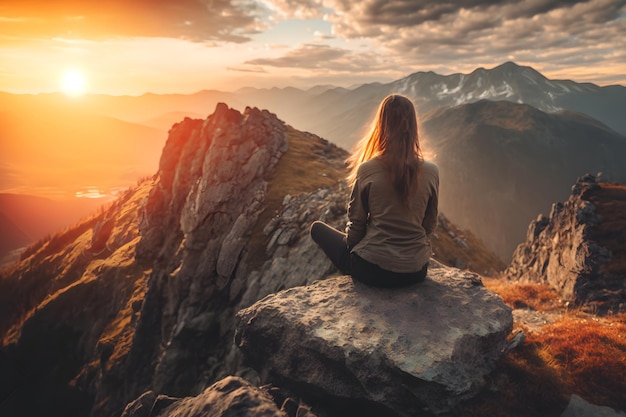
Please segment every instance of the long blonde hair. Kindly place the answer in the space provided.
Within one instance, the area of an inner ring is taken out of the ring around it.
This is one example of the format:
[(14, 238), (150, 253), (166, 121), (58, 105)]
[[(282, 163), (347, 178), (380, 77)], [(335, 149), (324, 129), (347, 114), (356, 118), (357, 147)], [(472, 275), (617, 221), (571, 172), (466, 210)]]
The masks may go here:
[(389, 170), (394, 188), (398, 191), (403, 203), (408, 206), (412, 191), (416, 188), (420, 167), (423, 160), (419, 143), (416, 112), (413, 104), (409, 98), (401, 95), (389, 95), (380, 104), (369, 135), (366, 136), (358, 142), (353, 153), (347, 160), (350, 171), (348, 178), (349, 183), (354, 186), (359, 165), (368, 160), (379, 157)]

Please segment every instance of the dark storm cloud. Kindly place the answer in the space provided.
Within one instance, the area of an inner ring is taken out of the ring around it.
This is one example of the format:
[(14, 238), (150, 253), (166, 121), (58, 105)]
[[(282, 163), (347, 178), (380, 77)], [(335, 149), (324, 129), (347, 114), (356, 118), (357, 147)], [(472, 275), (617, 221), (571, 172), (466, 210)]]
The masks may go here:
[[(626, 33), (621, 32), (626, 11), (626, 0), (446, 0), (442, 1), (422, 0), (318, 0), (320, 17), (322, 12), (321, 4), (334, 11), (327, 14), (327, 18), (334, 24), (337, 35), (349, 38), (367, 38), (374, 39), (400, 52), (423, 52), (434, 45), (455, 47), (459, 44), (487, 42), (506, 48), (506, 41), (511, 42), (511, 49), (521, 42), (536, 41), (544, 38), (553, 39), (557, 33), (562, 38), (574, 36), (584, 43), (586, 34), (592, 33), (599, 27), (605, 28), (606, 39), (615, 40), (615, 36), (625, 37)], [(286, 15), (295, 15), (302, 12), (302, 4), (296, 0), (272, 0)], [(313, 4), (308, 0), (305, 9), (310, 15)], [(617, 28), (604, 26), (612, 22), (617, 22)], [(421, 48), (415, 48), (416, 44), (425, 45)], [(527, 45), (534, 48), (539, 45)]]
[(535, 62), (544, 62), (558, 65), (572, 59), (599, 65), (609, 62), (624, 62), (626, 58), (619, 40), (626, 38), (626, 0), (597, 0), (575, 1), (531, 0), (493, 2), (489, 1), (471, 0), (459, 2), (399, 1), (384, 2), (376, 0), (370, 0), (350, 9), (352, 3), (340, 1), (341, 18), (331, 17), (337, 33), (350, 38), (368, 37), (391, 50), (404, 56), (412, 56), (419, 62), (438, 62), (443, 65), (454, 65), (462, 59), (471, 58), (473, 62), (499, 63), (508, 60), (521, 60), (525, 57)]
[[(446, 0), (442, 1), (424, 0), (366, 0), (360, 1), (348, 0), (317, 1), (319, 11), (323, 5), (332, 8), (340, 17), (357, 24), (355, 29), (368, 31), (368, 25), (387, 25), (397, 27), (412, 27), (431, 22), (437, 22), (450, 15), (456, 15), (460, 10), (474, 11), (489, 10), (497, 14), (499, 19), (529, 18), (539, 14), (544, 14), (556, 9), (567, 8), (579, 3), (586, 3), (590, 0), (459, 0)], [(293, 14), (300, 13), (304, 10), (310, 12), (314, 7), (314, 2), (309, 0), (304, 4), (298, 0), (275, 0), (271, 1), (285, 12)]]
[(511, 21), (540, 19), (553, 13), (559, 14), (562, 22), (561, 29), (571, 30), (570, 22), (574, 19), (581, 25), (593, 23), (602, 23), (619, 18), (626, 2), (622, 0), (583, 0), (579, 1), (533, 0), (512, 1), (508, 0), (495, 1), (481, 0), (445, 1), (441, 2), (421, 0), (397, 0), (393, 1), (371, 0), (357, 3), (344, 0), (336, 0), (337, 8), (341, 13), (342, 20), (335, 20), (341, 33), (351, 37), (389, 34), (389, 28), (413, 29), (418, 33), (420, 29), (431, 30), (439, 27), (442, 31), (446, 29), (456, 33), (461, 28), (466, 34), (475, 30), (496, 29)]
[(183, 38), (195, 41), (216, 41), (243, 42), (249, 40), (249, 36), (258, 32), (260, 25), (258, 17), (263, 11), (262, 7), (252, 0), (247, 2), (226, 0), (118, 0), (98, 1), (76, 0), (2, 0), (0, 7), (0, 31), (6, 37), (66, 37), (96, 39), (118, 36), (162, 37)]

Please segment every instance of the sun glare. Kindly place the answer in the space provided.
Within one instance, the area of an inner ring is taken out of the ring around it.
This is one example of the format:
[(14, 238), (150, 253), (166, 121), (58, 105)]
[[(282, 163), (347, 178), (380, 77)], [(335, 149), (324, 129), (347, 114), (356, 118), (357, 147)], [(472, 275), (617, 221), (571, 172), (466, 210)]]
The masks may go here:
[(82, 95), (85, 91), (86, 83), (84, 75), (80, 72), (76, 70), (69, 70), (64, 73), (62, 81), (62, 89), (65, 94), (69, 96), (76, 97)]

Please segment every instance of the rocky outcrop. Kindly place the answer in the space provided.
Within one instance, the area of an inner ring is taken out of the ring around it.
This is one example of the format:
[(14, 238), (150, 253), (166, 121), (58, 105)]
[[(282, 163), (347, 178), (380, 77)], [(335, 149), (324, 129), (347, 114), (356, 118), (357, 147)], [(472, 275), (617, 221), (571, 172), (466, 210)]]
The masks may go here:
[[(339, 204), (339, 197), (332, 197), (330, 188), (307, 193), (317, 182), (308, 180), (301, 188), (302, 196), (284, 196), (285, 191), (274, 186), (286, 175), (301, 181), (310, 174), (305, 171), (285, 174), (281, 164), (291, 157), (289, 146), (314, 145), (325, 152), (307, 156), (326, 167), (338, 163), (343, 167), (344, 154), (320, 138), (294, 131), (269, 112), (248, 108), (243, 114), (220, 103), (212, 115), (203, 121), (187, 119), (173, 127), (163, 153), (155, 184), (146, 202), (140, 226), (141, 237), (136, 250), (138, 263), (151, 270), (146, 295), (142, 301), (131, 348), (121, 377), (131, 382), (126, 392), (128, 401), (150, 387), (154, 392), (177, 396), (194, 395), (225, 375), (242, 373), (240, 353), (232, 343), (235, 312), (270, 293), (325, 277), (332, 271), (331, 264), (308, 238), (308, 225), (315, 219), (326, 217), (331, 224), (345, 214), (345, 208), (328, 208)], [(101, 389), (97, 394), (106, 398), (110, 391)], [(95, 410), (94, 415), (106, 414), (106, 409)]]
[[(132, 402), (127, 405), (121, 417), (241, 417), (290, 417), (285, 411), (279, 409), (269, 394), (261, 389), (254, 387), (248, 382), (240, 378), (230, 376), (213, 384), (197, 396), (180, 399), (156, 394), (152, 391), (148, 391)], [(304, 411), (300, 415), (305, 416)]]
[[(625, 233), (622, 227), (612, 222), (623, 222), (623, 211), (614, 207), (626, 201), (620, 186), (615, 184), (597, 182), (594, 176), (588, 174), (579, 178), (572, 188), (572, 194), (566, 201), (553, 204), (549, 216), (539, 215), (535, 221), (531, 222), (528, 228), (526, 241), (516, 249), (511, 263), (505, 272), (508, 277), (523, 282), (545, 283), (556, 289), (565, 300), (592, 308), (595, 312), (626, 311), (626, 282), (623, 277), (626, 270), (618, 257), (613, 256), (613, 252), (623, 254)], [(608, 208), (604, 197), (609, 193)]]
[(143, 343), (136, 343), (130, 355), (137, 368), (142, 369), (154, 390), (174, 395), (183, 395), (199, 390), (225, 370), (232, 370), (234, 361), (223, 361), (223, 352), (228, 351), (231, 328), (228, 310), (237, 302), (229, 297), (230, 285), (236, 278), (247, 275), (245, 248), (252, 235), (266, 198), (268, 183), (280, 158), (288, 149), (285, 125), (269, 112), (248, 108), (243, 114), (220, 103), (212, 116), (203, 121), (187, 119), (172, 128), (161, 159), (156, 183), (147, 200), (140, 228), (141, 240), (137, 246), (137, 257), (139, 261), (152, 267), (149, 286), (135, 334)]
[(293, 389), (310, 403), (336, 410), (351, 409), (354, 415), (392, 415), (409, 416), (446, 412), (463, 400), (474, 396), (485, 383), (484, 377), (493, 370), (513, 323), (511, 309), (498, 297), (486, 290), (478, 275), (434, 264), (425, 282), (402, 289), (378, 289), (361, 284), (346, 276), (331, 278), (307, 286), (294, 288), (271, 295), (239, 312), (235, 340), (249, 364), (259, 371), (263, 377)]

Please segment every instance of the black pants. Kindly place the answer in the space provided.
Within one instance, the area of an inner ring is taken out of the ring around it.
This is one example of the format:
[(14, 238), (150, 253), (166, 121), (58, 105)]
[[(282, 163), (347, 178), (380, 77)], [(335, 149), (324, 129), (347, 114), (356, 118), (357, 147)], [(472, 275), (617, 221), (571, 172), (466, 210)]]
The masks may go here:
[(419, 272), (405, 273), (399, 273), (386, 270), (378, 266), (363, 259), (355, 253), (351, 253), (348, 248), (345, 234), (320, 221), (317, 221), (312, 224), (310, 232), (312, 238), (320, 247), (335, 266), (345, 275), (350, 275), (355, 279), (368, 285), (389, 288), (410, 285), (421, 282), (425, 279), (427, 272), (427, 263)]

